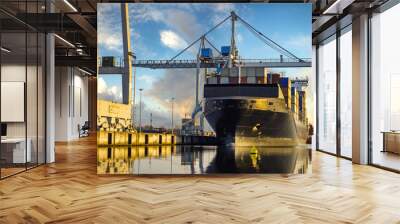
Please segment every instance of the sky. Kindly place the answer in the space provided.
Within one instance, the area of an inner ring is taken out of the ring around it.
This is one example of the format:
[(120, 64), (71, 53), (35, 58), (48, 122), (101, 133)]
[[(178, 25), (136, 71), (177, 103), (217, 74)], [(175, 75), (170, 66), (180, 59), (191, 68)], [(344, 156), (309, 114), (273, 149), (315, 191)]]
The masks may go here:
[[(131, 3), (129, 7), (131, 38), (131, 47), (138, 60), (155, 59), (170, 59), (187, 46), (225, 18), (229, 16), (232, 11), (267, 36), (300, 58), (311, 58), (311, 4), (270, 4), (248, 3), (172, 4), (154, 3)], [(180, 125), (181, 118), (191, 115), (194, 106), (195, 90), (195, 69), (163, 69), (157, 70), (137, 68), (136, 73), (136, 105), (139, 101), (138, 89), (142, 88), (142, 124), (147, 126), (150, 122), (150, 112), (152, 116), (153, 126), (162, 127), (171, 127), (171, 98), (174, 97), (174, 123)], [(120, 3), (99, 3), (98, 8), (98, 57), (107, 56), (123, 57), (122, 39)], [(247, 59), (278, 58), (280, 54), (270, 48), (238, 22), (236, 26), (236, 41), (240, 56)], [(98, 84), (98, 98), (118, 102), (122, 101), (121, 75), (99, 75)], [(230, 45), (230, 32), (231, 26), (229, 20), (206, 36), (216, 48), (226, 45)], [(281, 69), (275, 71), (282, 72), (287, 76), (302, 77), (310, 75), (311, 70), (307, 68)], [(197, 44), (176, 59), (194, 59), (199, 46)], [(138, 115), (138, 108), (134, 111)]]

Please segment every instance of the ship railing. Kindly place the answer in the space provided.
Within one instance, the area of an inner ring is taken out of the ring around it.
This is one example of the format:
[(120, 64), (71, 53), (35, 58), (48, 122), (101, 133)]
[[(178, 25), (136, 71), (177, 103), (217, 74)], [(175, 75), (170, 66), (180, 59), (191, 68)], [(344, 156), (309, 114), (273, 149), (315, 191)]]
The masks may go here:
[[(289, 58), (268, 58), (266, 59), (239, 59), (238, 62), (243, 63), (264, 63), (275, 62), (277, 63), (282, 62), (286, 63), (295, 62), (311, 62), (311, 58), (301, 58), (297, 59)], [(164, 64), (190, 64), (197, 63), (197, 60), (193, 59), (170, 60), (162, 59), (160, 60), (134, 60), (133, 64), (142, 65), (151, 64), (155, 65)], [(114, 57), (114, 67), (123, 67), (124, 65), (124, 58), (122, 57)], [(98, 66), (102, 66), (102, 57), (98, 57)], [(208, 63), (212, 63), (214, 61), (219, 61), (217, 60), (209, 59)]]
[(268, 59), (240, 59), (239, 62), (242, 63), (269, 63), (273, 62), (278, 63), (282, 62), (287, 63), (304, 62), (311, 62), (311, 58), (301, 58), (297, 59), (287, 58), (270, 58)]

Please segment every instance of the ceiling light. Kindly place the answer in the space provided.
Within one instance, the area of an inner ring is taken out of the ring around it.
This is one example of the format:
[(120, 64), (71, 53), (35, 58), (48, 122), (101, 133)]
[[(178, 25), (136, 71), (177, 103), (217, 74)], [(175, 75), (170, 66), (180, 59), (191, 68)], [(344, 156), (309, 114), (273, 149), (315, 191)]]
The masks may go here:
[(56, 34), (53, 35), (58, 38), (58, 39), (62, 41), (66, 44), (72, 47), (73, 48), (75, 48), (75, 45), (74, 45), (70, 42), (60, 36)]
[(78, 11), (68, 0), (64, 0), (65, 4), (67, 4), (74, 12), (78, 12)]
[(85, 70), (78, 67), (78, 71), (79, 70), (84, 73), (88, 75), (92, 75), (93, 74)]
[(7, 53), (10, 53), (12, 51), (4, 47), (1, 47), (1, 49), (0, 47), (1, 51), (3, 51)]
[(325, 10), (324, 11), (322, 14), (326, 15), (329, 14), (342, 14), (344, 9), (353, 3), (356, 0), (337, 0)]

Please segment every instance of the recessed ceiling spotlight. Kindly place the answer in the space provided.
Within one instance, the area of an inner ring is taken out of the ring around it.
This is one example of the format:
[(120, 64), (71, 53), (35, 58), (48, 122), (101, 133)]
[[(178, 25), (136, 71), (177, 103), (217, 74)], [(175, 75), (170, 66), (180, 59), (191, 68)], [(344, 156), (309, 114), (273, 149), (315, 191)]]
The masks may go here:
[(83, 69), (78, 67), (78, 71), (79, 70), (83, 73), (89, 75), (89, 76), (93, 74)]
[(75, 48), (75, 44), (74, 46), (73, 44), (62, 37), (56, 34), (53, 35), (63, 42), (73, 48)]
[(4, 47), (1, 47), (1, 49), (0, 47), (1, 51), (8, 53), (9, 53), (12, 51)]
[(74, 12), (78, 12), (78, 11), (68, 0), (64, 0), (64, 3), (68, 5)]

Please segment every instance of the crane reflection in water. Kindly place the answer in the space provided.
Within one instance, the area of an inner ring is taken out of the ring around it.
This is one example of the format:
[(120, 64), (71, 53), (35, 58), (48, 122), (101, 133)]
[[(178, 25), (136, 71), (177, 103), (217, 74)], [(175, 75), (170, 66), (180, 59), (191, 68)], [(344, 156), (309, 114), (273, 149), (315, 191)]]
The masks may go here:
[(146, 146), (124, 147), (98, 147), (97, 164), (98, 174), (198, 174), (221, 173), (275, 173), (290, 174), (307, 173), (311, 172), (311, 149), (308, 147), (264, 147), (254, 146), (250, 147), (226, 146), (195, 146), (176, 145), (174, 146)]

